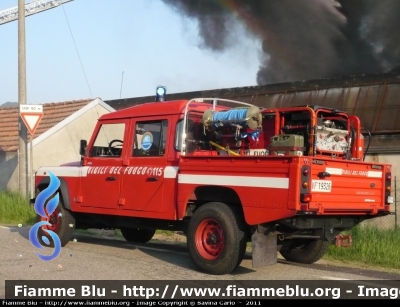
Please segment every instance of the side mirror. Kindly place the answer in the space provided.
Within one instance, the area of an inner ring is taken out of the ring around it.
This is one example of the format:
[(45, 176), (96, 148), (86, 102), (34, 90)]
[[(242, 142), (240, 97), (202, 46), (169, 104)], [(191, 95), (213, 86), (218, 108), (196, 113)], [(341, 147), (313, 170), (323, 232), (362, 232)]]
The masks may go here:
[(86, 155), (87, 141), (85, 140), (80, 140), (80, 148), (79, 152), (81, 156), (85, 156)]

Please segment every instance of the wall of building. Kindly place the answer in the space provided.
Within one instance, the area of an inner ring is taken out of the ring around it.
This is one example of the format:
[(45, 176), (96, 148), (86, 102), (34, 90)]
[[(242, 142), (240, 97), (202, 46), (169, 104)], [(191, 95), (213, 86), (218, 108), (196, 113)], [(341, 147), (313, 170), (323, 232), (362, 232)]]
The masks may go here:
[(6, 189), (7, 187), (15, 190), (19, 189), (18, 174), (18, 152), (8, 152), (0, 151), (0, 191)]
[[(80, 160), (79, 150), (80, 140), (83, 139), (89, 140), (96, 124), (98, 118), (102, 115), (108, 113), (113, 110), (112, 108), (97, 99), (86, 106), (36, 138), (33, 142), (33, 169), (32, 174), (34, 175), (37, 169), (42, 166), (56, 166), (66, 163)], [(6, 189), (19, 191), (18, 174), (17, 152), (5, 153), (4, 157), (0, 156), (0, 191)], [(27, 154), (28, 152), (28, 176), (31, 177), (31, 168), (30, 143), (28, 143)], [(33, 189), (33, 181), (32, 183), (32, 191)]]
[(363, 222), (362, 225), (370, 225), (377, 226), (380, 228), (391, 228), (395, 226), (400, 226), (400, 163), (400, 155), (396, 154), (372, 154), (366, 156), (365, 161), (366, 161), (390, 164), (392, 165), (392, 196), (395, 197), (394, 202), (395, 203), (391, 206), (391, 210), (394, 214), (384, 217), (375, 218), (368, 221)]

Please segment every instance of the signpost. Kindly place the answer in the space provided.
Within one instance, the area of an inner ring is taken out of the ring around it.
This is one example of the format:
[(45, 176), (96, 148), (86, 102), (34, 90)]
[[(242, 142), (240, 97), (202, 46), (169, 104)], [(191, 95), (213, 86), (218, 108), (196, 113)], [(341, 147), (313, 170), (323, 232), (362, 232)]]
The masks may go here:
[(33, 105), (21, 104), (20, 107), (19, 114), (31, 136), (30, 139), (30, 195), (32, 199), (34, 197), (33, 192), (33, 140), (33, 136), (43, 116), (43, 105)]
[(31, 135), (31, 139), (36, 129), (39, 124), (41, 119), (43, 116), (43, 106), (41, 105), (28, 105), (24, 104), (26, 105), (20, 105), (20, 115), (28, 130)]

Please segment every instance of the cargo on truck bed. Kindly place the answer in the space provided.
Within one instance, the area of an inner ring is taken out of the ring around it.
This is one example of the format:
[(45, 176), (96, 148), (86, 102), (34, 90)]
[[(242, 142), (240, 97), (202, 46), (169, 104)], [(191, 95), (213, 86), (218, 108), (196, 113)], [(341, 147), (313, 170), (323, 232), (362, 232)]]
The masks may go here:
[(361, 123), (358, 117), (321, 106), (300, 106), (288, 108), (261, 108), (244, 102), (212, 98), (198, 98), (190, 100), (151, 102), (100, 116), (90, 141), (82, 140), (80, 146), (81, 161), (56, 167), (42, 167), (37, 170), (35, 182), (38, 194), (49, 188), (52, 181), (57, 181), (59, 188), (55, 192), (59, 197), (58, 207), (51, 213), (37, 218), (50, 222), (40, 229), (39, 237), (45, 235), (51, 240), (48, 231), (52, 230), (59, 236), (62, 246), (70, 241), (74, 228), (103, 228), (120, 229), (125, 239), (130, 242), (145, 243), (151, 240), (157, 229), (184, 231), (187, 238), (188, 253), (199, 270), (212, 274), (228, 274), (239, 266), (244, 256), (247, 242), (252, 242), (252, 259), (254, 267), (276, 264), (278, 251), (286, 260), (311, 264), (322, 258), (328, 247), (342, 231), (349, 229), (365, 220), (390, 214), (390, 205), (394, 202), (391, 193), (391, 165), (364, 161), (365, 154)]

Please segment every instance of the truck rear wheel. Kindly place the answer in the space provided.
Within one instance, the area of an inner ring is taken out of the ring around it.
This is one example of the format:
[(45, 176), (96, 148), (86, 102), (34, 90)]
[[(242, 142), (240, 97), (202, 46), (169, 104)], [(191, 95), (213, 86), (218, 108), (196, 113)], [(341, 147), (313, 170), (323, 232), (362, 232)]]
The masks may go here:
[(122, 235), (126, 241), (134, 243), (146, 243), (152, 239), (156, 231), (155, 229), (150, 229), (130, 228), (120, 228)]
[(331, 243), (329, 241), (319, 240), (321, 239), (313, 240), (308, 240), (296, 239), (295, 242), (297, 241), (296, 247), (284, 251), (280, 251), (280, 253), (286, 260), (301, 263), (310, 264), (315, 262), (321, 259), (326, 253), (328, 248)]
[[(37, 215), (38, 222), (46, 221), (52, 225), (44, 225), (38, 229), (38, 240), (42, 246), (54, 247), (54, 243), (52, 239), (49, 234), (44, 230), (50, 230), (57, 234), (60, 240), (62, 247), (66, 245), (72, 238), (75, 227), (75, 219), (69, 211), (65, 209), (62, 203), (61, 196), (59, 203), (57, 207), (51, 215), (44, 219), (41, 215)], [(46, 244), (42, 238), (43, 236), (47, 238), (48, 242)]]
[(212, 202), (202, 206), (195, 211), (189, 222), (187, 237), (188, 250), (191, 258), (194, 263), (200, 270), (210, 274), (219, 275), (230, 273), (239, 266), (244, 257), (246, 246), (245, 223), (241, 212), (223, 203), (216, 202)]

